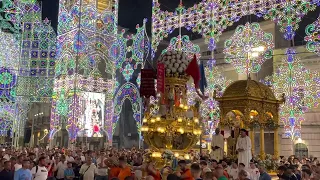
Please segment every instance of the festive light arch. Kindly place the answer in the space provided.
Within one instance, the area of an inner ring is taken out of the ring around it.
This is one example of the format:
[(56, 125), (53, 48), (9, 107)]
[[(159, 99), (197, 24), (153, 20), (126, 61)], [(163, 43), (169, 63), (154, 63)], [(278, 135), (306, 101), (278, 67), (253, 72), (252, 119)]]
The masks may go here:
[(152, 57), (154, 57), (160, 42), (177, 28), (184, 27), (202, 35), (207, 43), (209, 43), (210, 39), (214, 39), (216, 43), (219, 41), (219, 37), (226, 28), (233, 25), (233, 23), (239, 21), (240, 18), (244, 16), (253, 14), (259, 17), (263, 17), (265, 19), (271, 19), (280, 26), (280, 30), (285, 33), (285, 38), (291, 40), (294, 36), (294, 31), (298, 28), (298, 24), (301, 20), (303, 16), (309, 12), (314, 10), (318, 4), (318, 1), (306, 1), (294, 0), (281, 2), (279, 1), (268, 1), (268, 3), (261, 1), (256, 1), (248, 3), (247, 1), (224, 1), (204, 0), (187, 9), (183, 7), (182, 2), (174, 12), (162, 11), (160, 8), (160, 4), (157, 0), (153, 0), (152, 13)]
[(114, 43), (117, 39), (116, 35), (117, 31), (117, 1), (111, 1), (113, 9), (99, 1), (98, 3), (89, 1), (68, 1), (60, 0), (59, 5), (57, 49), (56, 75), (53, 102), (52, 104), (53, 108), (50, 127), (51, 129), (49, 136), (51, 140), (55, 133), (61, 129), (61, 122), (64, 118), (67, 122), (67, 128), (70, 140), (74, 141), (78, 133), (82, 128), (80, 124), (83, 115), (80, 109), (83, 106), (82, 101), (85, 97), (85, 92), (102, 93), (106, 95), (106, 99), (104, 101), (106, 109), (102, 110), (105, 112), (104, 123), (104, 127), (100, 127), (106, 132), (108, 139), (112, 141), (110, 137), (109, 129), (112, 125), (113, 112), (109, 109), (113, 107), (113, 95), (115, 86), (116, 60), (111, 52), (113, 48)]
[(132, 106), (133, 114), (134, 119), (135, 119), (138, 130), (139, 131), (140, 131), (141, 123), (141, 100), (139, 90), (136, 85), (132, 84), (134, 83), (127, 82), (120, 87), (115, 96), (114, 101), (114, 116), (115, 114), (113, 125), (113, 130), (114, 130), (119, 119), (122, 108), (123, 105), (125, 100), (128, 99), (130, 102)]

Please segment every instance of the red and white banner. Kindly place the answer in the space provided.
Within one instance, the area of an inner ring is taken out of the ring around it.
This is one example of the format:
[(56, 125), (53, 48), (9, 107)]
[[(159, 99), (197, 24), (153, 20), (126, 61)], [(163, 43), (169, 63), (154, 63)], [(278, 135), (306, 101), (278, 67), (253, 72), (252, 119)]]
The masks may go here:
[(159, 92), (164, 93), (165, 91), (165, 67), (163, 63), (158, 63), (157, 68), (157, 92)]

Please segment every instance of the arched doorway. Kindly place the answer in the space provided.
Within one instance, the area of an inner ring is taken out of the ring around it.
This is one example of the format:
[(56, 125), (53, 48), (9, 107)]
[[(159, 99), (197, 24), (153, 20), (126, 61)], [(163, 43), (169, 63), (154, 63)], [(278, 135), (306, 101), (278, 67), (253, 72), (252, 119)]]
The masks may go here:
[(308, 157), (308, 148), (306, 144), (302, 143), (299, 143), (295, 144), (295, 156), (299, 158)]

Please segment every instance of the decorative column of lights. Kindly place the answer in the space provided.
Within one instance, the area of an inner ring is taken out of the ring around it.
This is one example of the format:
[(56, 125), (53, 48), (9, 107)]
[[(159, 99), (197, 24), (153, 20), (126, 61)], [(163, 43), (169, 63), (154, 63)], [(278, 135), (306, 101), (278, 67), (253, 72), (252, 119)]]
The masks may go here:
[(56, 43), (56, 34), (51, 26), (50, 21), (46, 18), (43, 22), (41, 15), (41, 6), (35, 1), (26, 1), (15, 1), (15, 5), (19, 10), (21, 14), (20, 20), (21, 28), (21, 32), (19, 36), (19, 40), (21, 44), (20, 54), (19, 59), (17, 84), (16, 93), (16, 99), (17, 109), (20, 113), (16, 115), (15, 129), (19, 133), (15, 133), (14, 144), (18, 147), (18, 137), (23, 136), (30, 103), (36, 102), (45, 103), (50, 103), (51, 101), (53, 87), (55, 59)]
[(231, 63), (235, 68), (238, 73), (245, 73), (248, 75), (251, 73), (257, 73), (261, 69), (261, 65), (265, 62), (266, 59), (272, 59), (274, 44), (272, 34), (263, 32), (258, 23), (246, 23), (245, 25), (241, 25), (237, 27), (233, 36), (225, 42), (225, 50), (224, 48), (225, 59), (227, 63)]
[(21, 14), (20, 10), (12, 0), (2, 0), (0, 7), (0, 72), (0, 128), (1, 126), (0, 136), (8, 136), (8, 130), (12, 130), (10, 136), (14, 134), (13, 130), (17, 131), (20, 128), (14, 124), (19, 120), (17, 116), (19, 114), (17, 110), (16, 97), (17, 75), (18, 71), (19, 59), (18, 60), (20, 47), (19, 40), (21, 27), (20, 25), (22, 13)]
[[(37, 102), (50, 103), (52, 95), (53, 88), (54, 74), (55, 60), (56, 48), (56, 35), (52, 27), (50, 21), (46, 18), (43, 22), (41, 19), (41, 7), (37, 4), (24, 4), (25, 8), (27, 12), (25, 12), (28, 16), (24, 17), (22, 27), (23, 25), (22, 38), (22, 46), (19, 67), (19, 76), (18, 81), (17, 96), (22, 96), (29, 99), (30, 102)], [(33, 10), (29, 10), (30, 6), (31, 6)]]
[(307, 43), (306, 44), (306, 48), (308, 51), (316, 53), (319, 57), (320, 55), (320, 39), (319, 35), (320, 31), (320, 16), (319, 16), (316, 21), (311, 24), (308, 25), (305, 30), (306, 34), (306, 35), (304, 39)]
[[(273, 88), (276, 96), (281, 97), (284, 92), (286, 99), (285, 104), (281, 106), (280, 111), (280, 118), (284, 125), (285, 135), (293, 140), (297, 138), (301, 137), (301, 122), (304, 121), (304, 114), (312, 108), (317, 107), (320, 99), (320, 88), (319, 81), (320, 77), (319, 73), (312, 72), (304, 67), (300, 61), (300, 58), (298, 58), (294, 49), (287, 49), (286, 52), (287, 57), (283, 58), (282, 62), (279, 66), (275, 72), (273, 76)], [(270, 84), (270, 80), (266, 81)]]
[(160, 4), (157, 0), (153, 0), (152, 13), (152, 56), (154, 59), (159, 43), (176, 29), (180, 27), (184, 27), (189, 30), (202, 34), (205, 39), (205, 42), (209, 44), (213, 40), (217, 43), (221, 34), (228, 26), (232, 26), (234, 22), (237, 22), (241, 17), (253, 14), (259, 17), (263, 17), (265, 19), (271, 19), (280, 26), (280, 30), (285, 33), (285, 38), (291, 40), (294, 36), (294, 31), (298, 28), (298, 24), (307, 12), (314, 10), (319, 3), (319, 0), (311, 1), (302, 0), (280, 1), (274, 0), (266, 2), (267, 1), (226, 1), (204, 0), (190, 8), (186, 9), (183, 7), (177, 8), (174, 12), (162, 11), (160, 8)]
[[(139, 134), (141, 135), (141, 127), (142, 123), (141, 118), (141, 109), (142, 103), (139, 91), (141, 81), (140, 70), (144, 67), (146, 58), (148, 57), (149, 49), (149, 40), (146, 34), (146, 25), (147, 19), (144, 19), (141, 28), (138, 24), (136, 27), (136, 33), (129, 35), (123, 35), (126, 33), (124, 29), (120, 34), (117, 35), (117, 40), (113, 43), (112, 48), (110, 52), (116, 63), (117, 77), (117, 82), (115, 94), (114, 99), (114, 114), (112, 124), (113, 122), (113, 131), (117, 124), (120, 117), (125, 100), (127, 99), (130, 101), (133, 113), (133, 117), (136, 122), (137, 129)], [(136, 78), (133, 74), (137, 74)]]
[[(7, 28), (5, 21), (4, 23), (5, 26), (0, 26), (0, 128), (1, 126), (0, 136), (8, 136), (8, 130), (11, 130), (11, 137), (13, 134), (13, 127), (17, 112), (16, 109), (16, 95), (17, 77), (19, 61), (18, 56), (19, 58), (19, 53), (20, 47), (19, 43), (16, 39), (16, 35), (9, 33), (3, 32), (1, 28)], [(4, 21), (6, 19), (1, 19), (0, 22)]]
[(112, 121), (113, 111), (109, 109), (113, 107), (113, 98), (110, 94), (114, 93), (115, 77), (115, 66), (116, 62), (112, 56), (112, 45), (116, 38), (117, 28), (117, 14), (118, 0), (105, 1), (99, 0), (98, 1), (70, 0), (59, 0), (58, 30), (56, 63), (55, 68), (55, 84), (52, 103), (51, 120), (49, 138), (52, 139), (57, 131), (61, 129), (61, 125), (63, 121), (67, 124), (66, 128), (69, 134), (69, 138), (71, 142), (75, 140), (79, 131), (84, 130), (83, 124), (84, 112), (83, 112), (85, 96), (86, 92), (102, 93), (106, 94), (105, 105), (107, 105), (105, 111), (105, 116), (98, 127), (106, 133), (110, 143), (112, 140)]

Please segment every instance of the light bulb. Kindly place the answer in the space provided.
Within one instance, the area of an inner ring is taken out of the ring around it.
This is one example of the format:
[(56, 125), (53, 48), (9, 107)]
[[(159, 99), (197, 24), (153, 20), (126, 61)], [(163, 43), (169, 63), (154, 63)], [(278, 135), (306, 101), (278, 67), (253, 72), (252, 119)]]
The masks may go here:
[(147, 123), (147, 119), (145, 118), (143, 118), (143, 123)]
[(175, 153), (174, 155), (176, 158), (179, 157), (179, 153)]
[(152, 118), (151, 121), (151, 123), (155, 123), (155, 119)]
[(195, 123), (199, 123), (199, 119), (197, 118), (195, 118), (194, 121)]
[(189, 160), (190, 158), (189, 154), (185, 154), (184, 157), (186, 160)]
[(263, 46), (258, 46), (260, 47), (252, 48), (252, 51), (257, 52), (261, 52), (265, 51), (265, 47)]
[(179, 107), (182, 108), (185, 106), (182, 104), (180, 104)]
[(178, 119), (179, 124), (180, 123), (182, 122), (182, 118), (180, 116)]
[(251, 52), (251, 57), (259, 57), (259, 53), (257, 52), (253, 52), (252, 54)]
[(182, 128), (181, 127), (178, 131), (182, 134), (184, 134), (184, 129)]
[(159, 117), (157, 117), (156, 120), (159, 121), (162, 119)]

